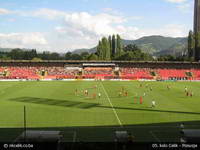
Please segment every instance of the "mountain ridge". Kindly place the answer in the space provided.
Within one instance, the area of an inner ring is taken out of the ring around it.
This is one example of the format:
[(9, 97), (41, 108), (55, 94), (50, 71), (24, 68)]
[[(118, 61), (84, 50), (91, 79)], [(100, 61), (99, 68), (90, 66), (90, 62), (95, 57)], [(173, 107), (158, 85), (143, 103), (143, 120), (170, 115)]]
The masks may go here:
[[(187, 50), (187, 37), (166, 37), (158, 35), (154, 35), (152, 36), (145, 36), (141, 38), (134, 40), (126, 40), (122, 39), (122, 41), (123, 45), (134, 44), (138, 46), (142, 51), (150, 54), (155, 56), (166, 55), (170, 54), (171, 55), (176, 55), (174, 56), (180, 55)], [(95, 53), (97, 47), (92, 47), (94, 48), (86, 49), (79, 49), (72, 51), (72, 53), (81, 54), (79, 53), (86, 52), (91, 53)]]
[[(168, 55), (179, 56), (186, 53), (187, 51), (187, 37), (166, 37), (158, 35), (153, 35), (151, 36), (145, 36), (141, 38), (134, 40), (128, 40), (122, 39), (122, 44), (125, 46), (129, 44), (134, 44), (138, 46), (143, 52), (150, 54), (154, 56)], [(90, 48), (77, 49), (72, 51), (70, 51), (74, 54), (80, 54), (84, 52), (93, 53), (95, 53), (97, 48), (97, 45), (96, 47)], [(3, 52), (10, 52), (10, 51), (15, 48), (1, 48), (0, 46), (0, 51)], [(32, 50), (30, 49), (24, 48), (23, 50)]]

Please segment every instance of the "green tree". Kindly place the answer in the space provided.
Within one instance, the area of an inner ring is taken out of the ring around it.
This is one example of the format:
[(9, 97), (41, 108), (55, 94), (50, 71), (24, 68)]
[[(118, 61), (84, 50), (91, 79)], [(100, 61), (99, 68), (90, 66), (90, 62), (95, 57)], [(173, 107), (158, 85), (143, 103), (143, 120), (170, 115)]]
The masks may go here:
[(87, 52), (82, 52), (80, 55), (82, 59), (82, 60), (86, 60), (89, 56), (90, 54)]
[(30, 52), (30, 58), (32, 59), (36, 57), (37, 57), (37, 53), (36, 49), (32, 49)]
[(40, 55), (39, 53), (39, 57), (43, 60), (49, 60), (50, 58), (50, 52), (48, 51), (43, 51)]
[(198, 61), (200, 60), (199, 54), (200, 56), (200, 32), (198, 32), (197, 34), (196, 32), (195, 39), (195, 60)]
[(109, 35), (108, 39), (110, 47), (110, 54), (112, 57), (112, 37), (110, 36)]
[(125, 60), (130, 61), (132, 60), (137, 61), (142, 60), (142, 61), (146, 60), (150, 61), (148, 60), (153, 60), (152, 56), (146, 53), (143, 53), (140, 48), (135, 45), (131, 44), (128, 45), (124, 47), (124, 51), (121, 52), (120, 56), (116, 57), (116, 60)]
[(72, 54), (71, 57), (72, 60), (82, 60), (82, 57), (78, 54)]
[(60, 59), (60, 55), (58, 53), (54, 52), (55, 53), (51, 53), (49, 59), (52, 60), (59, 60)]
[(117, 37), (117, 42), (116, 55), (117, 57), (121, 56), (123, 49), (122, 48), (123, 46), (122, 45), (121, 38), (118, 34)]
[(116, 39), (114, 34), (112, 37), (112, 51), (111, 56), (114, 57), (115, 57), (116, 49)]
[(175, 61), (176, 59), (174, 56), (170, 55), (162, 55), (164, 56), (160, 56), (158, 59), (158, 61)]
[(98, 56), (97, 55), (93, 53), (94, 54), (90, 54), (88, 57), (88, 60), (98, 60)]
[(102, 42), (100, 40), (99, 43), (97, 47), (97, 53), (99, 60), (103, 60), (103, 55)]
[(11, 57), (9, 57), (6, 55), (2, 55), (0, 58), (0, 60), (11, 60)]
[(65, 60), (71, 60), (71, 57), (72, 53), (71, 52), (67, 52), (65, 55)]
[(140, 49), (137, 45), (133, 44), (129, 44), (125, 46), (124, 49), (125, 52), (132, 51), (140, 50)]
[(25, 55), (24, 56), (25, 52), (21, 49), (17, 48), (10, 51), (12, 52), (9, 53), (9, 57), (11, 57), (11, 59), (16, 60), (23, 60)]
[(102, 46), (103, 56), (103, 60), (110, 60), (111, 59), (110, 54), (110, 45), (108, 39), (105, 37), (103, 37), (102, 40)]
[(195, 40), (194, 35), (192, 31), (190, 31), (188, 37), (188, 57), (190, 58), (194, 57), (195, 44)]

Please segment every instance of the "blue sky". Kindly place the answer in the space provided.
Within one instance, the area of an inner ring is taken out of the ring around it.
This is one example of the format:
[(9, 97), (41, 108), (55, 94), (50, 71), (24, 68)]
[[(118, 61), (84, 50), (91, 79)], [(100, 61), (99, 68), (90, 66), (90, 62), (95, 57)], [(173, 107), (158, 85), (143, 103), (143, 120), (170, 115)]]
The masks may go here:
[(180, 37), (187, 36), (189, 30), (193, 28), (193, 1), (189, 0), (111, 0), (5, 0), (7, 1), (0, 0), (0, 47), (4, 47), (35, 48), (42, 51), (45, 50), (63, 52), (79, 48), (89, 48), (95, 46), (100, 38), (104, 36), (108, 36), (110, 34), (120, 34), (122, 38), (133, 40), (144, 36), (155, 35), (159, 35), (175, 37)]

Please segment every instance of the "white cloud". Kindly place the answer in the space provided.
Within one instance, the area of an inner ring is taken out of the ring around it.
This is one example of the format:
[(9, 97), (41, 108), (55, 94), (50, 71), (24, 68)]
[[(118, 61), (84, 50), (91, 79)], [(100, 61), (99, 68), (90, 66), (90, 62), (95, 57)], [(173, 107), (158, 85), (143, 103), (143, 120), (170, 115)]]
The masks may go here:
[(121, 38), (132, 40), (140, 38), (144, 36), (157, 35), (167, 36), (174, 37), (183, 37), (187, 35), (187, 30), (185, 26), (177, 24), (171, 24), (155, 29), (132, 27), (134, 26), (127, 26), (123, 24), (126, 20), (126, 18), (122, 18), (118, 16), (112, 16), (105, 14), (101, 14), (93, 16), (93, 15), (86, 13), (74, 13), (72, 14), (68, 14), (65, 19), (65, 23), (61, 26), (56, 27), (55, 30), (55, 36), (57, 33), (57, 37), (60, 38), (60, 42), (63, 38), (64, 39), (61, 45), (65, 46), (72, 49), (81, 48), (86, 48), (96, 46), (97, 43), (99, 39), (103, 36), (107, 36), (113, 34), (119, 34), (123, 37)]
[(66, 49), (66, 48), (70, 49), (85, 48), (89, 48), (95, 46), (100, 38), (103, 36), (107, 36), (112, 34), (116, 34), (118, 33), (117, 29), (118, 30), (115, 26), (118, 24), (123, 24), (126, 20), (126, 19), (120, 16), (112, 15), (104, 13), (101, 13), (96, 15), (92, 15), (86, 12), (82, 12), (78, 13), (69, 13), (65, 15), (64, 22), (61, 26), (57, 26), (55, 29), (54, 33), (51, 33), (54, 35), (54, 39), (49, 39), (53, 42), (60, 43), (52, 47), (60, 46), (60, 49)]
[(1, 32), (0, 37), (0, 47), (19, 48), (38, 48), (43, 47), (47, 45), (47, 41), (46, 40), (42, 34), (38, 32), (33, 32), (35, 33), (16, 33), (2, 34)]
[(187, 1), (188, 0), (165, 0), (172, 3), (183, 3)]
[(12, 12), (10, 10), (2, 8), (0, 8), (0, 15), (4, 15), (9, 14)]
[(188, 32), (185, 26), (184, 25), (176, 24), (169, 24), (167, 25), (166, 25), (163, 27), (159, 29), (148, 30), (147, 29), (145, 34), (148, 35), (153, 35), (153, 34), (171, 37), (183, 37), (187, 35), (188, 33)]
[(50, 20), (55, 19), (62, 17), (64, 17), (66, 14), (66, 12), (56, 10), (44, 8), (40, 9), (32, 12), (31, 11), (29, 15), (31, 15), (37, 17), (43, 17), (48, 19), (52, 19)]
[(185, 13), (189, 13), (193, 12), (191, 11), (193, 8), (193, 1), (187, 0), (164, 0), (171, 3), (175, 3), (177, 8), (182, 12)]
[[(95, 46), (98, 42), (98, 41), (102, 36), (106, 36), (114, 34), (119, 34), (125, 39), (133, 40), (144, 36), (153, 35), (159, 35), (177, 37), (187, 36), (187, 29), (183, 25), (175, 24), (171, 24), (158, 28), (141, 28), (134, 26), (126, 25), (126, 22), (132, 20), (143, 19), (140, 17), (126, 17), (119, 14), (105, 13), (107, 12), (96, 14), (91, 14), (87, 12), (77, 12), (71, 13), (55, 10), (43, 8), (35, 11), (29, 12), (15, 12), (15, 14), (30, 17), (41, 17), (53, 21), (60, 23), (60, 25), (56, 26), (53, 31), (46, 33), (35, 32), (31, 33), (20, 33), (0, 34), (0, 47), (9, 47), (13, 48), (17, 47), (22, 48), (36, 48), (40, 50), (48, 50), (62, 52), (69, 50), (80, 48), (89, 48)], [(58, 22), (58, 18), (60, 21)]]
[[(85, 29), (79, 29), (71, 27), (63, 27), (59, 26), (54, 29), (56, 30), (46, 34), (44, 34), (36, 32), (37, 33), (16, 33), (4, 34), (0, 34), (0, 47), (19, 48), (35, 48), (38, 50), (43, 50), (41, 51), (47, 50), (51, 51), (64, 52), (75, 49), (84, 48), (89, 48), (93, 47), (97, 45), (98, 41), (103, 35), (98, 35), (95, 30), (93, 31), (85, 31)], [(116, 33), (120, 34), (123, 39), (127, 39), (132, 40), (140, 38), (144, 36), (156, 35), (160, 35), (174, 37), (182, 37), (187, 35), (185, 27), (181, 25), (177, 25), (171, 24), (172, 25), (167, 25), (159, 29), (144, 29), (138, 28), (136, 27), (119, 25), (115, 26), (111, 26), (112, 30), (116, 31)], [(108, 36), (109, 34), (104, 33), (105, 35), (103, 36)]]
[(127, 19), (120, 16), (117, 16), (105, 14), (101, 14), (95, 15), (93, 16), (87, 13), (72, 13), (74, 14), (70, 14), (66, 15), (65, 21), (65, 25), (56, 29), (59, 33), (68, 34), (76, 36), (82, 36), (83, 38), (88, 36), (92, 38), (97, 37), (95, 38), (99, 38), (103, 36), (107, 36), (113, 34), (120, 34), (125, 37), (123, 38), (133, 39), (138, 38), (142, 36), (156, 34), (160, 34), (166, 36), (170, 36), (175, 37), (180, 36), (184, 36), (186, 35), (184, 31), (188, 31), (187, 30), (184, 26), (180, 25), (172, 24), (161, 27), (161, 29), (140, 29), (136, 27), (128, 26), (123, 25), (125, 24), (123, 23), (127, 21)]
[(170, 24), (163, 27), (156, 29), (146, 28), (142, 29), (135, 27), (130, 27), (132, 26), (127, 27), (123, 26), (118, 26), (117, 28), (119, 32), (122, 37), (122, 38), (132, 40), (140, 38), (144, 36), (159, 35), (171, 37), (183, 37), (187, 35), (187, 29), (182, 25), (174, 24)]
[[(177, 7), (180, 11), (184, 13), (188, 13), (193, 12), (193, 4), (194, 6), (193, 2), (185, 2), (187, 3), (179, 4)], [(192, 10), (192, 11), (191, 12), (191, 10)]]
[(118, 16), (110, 15), (105, 13), (94, 15), (84, 12), (80, 13), (74, 13), (66, 15), (65, 20), (65, 24), (69, 27), (74, 28), (79, 31), (83, 31), (82, 32), (84, 35), (89, 33), (89, 34), (97, 36), (102, 36), (110, 34), (114, 34), (118, 32), (113, 26), (116, 24), (120, 24), (125, 22), (126, 20), (125, 18)]

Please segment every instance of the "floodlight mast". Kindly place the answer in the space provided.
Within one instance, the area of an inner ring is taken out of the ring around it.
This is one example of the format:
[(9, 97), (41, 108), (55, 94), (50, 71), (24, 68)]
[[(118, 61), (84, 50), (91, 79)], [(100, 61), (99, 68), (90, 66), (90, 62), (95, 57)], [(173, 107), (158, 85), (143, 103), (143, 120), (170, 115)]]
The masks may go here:
[(199, 31), (200, 33), (200, 13), (199, 15), (200, 11), (200, 0), (195, 0), (194, 4), (195, 2), (194, 9), (194, 32), (196, 35)]
[(26, 106), (24, 106), (24, 142), (26, 142)]

